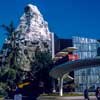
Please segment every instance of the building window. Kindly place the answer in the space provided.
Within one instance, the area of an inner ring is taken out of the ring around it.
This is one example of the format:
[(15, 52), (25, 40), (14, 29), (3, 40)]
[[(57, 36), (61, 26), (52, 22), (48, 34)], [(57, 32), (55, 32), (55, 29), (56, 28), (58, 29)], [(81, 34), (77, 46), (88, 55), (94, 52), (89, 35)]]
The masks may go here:
[[(100, 81), (98, 81), (98, 78), (100, 78), (99, 71), (100, 73), (100, 68), (96, 67), (98, 68), (94, 67), (96, 68), (81, 69), (74, 72), (75, 82), (76, 85), (77, 83), (78, 87), (77, 86), (76, 91), (84, 91), (82, 90), (86, 88), (86, 85), (91, 86), (98, 86), (99, 83), (100, 85)], [(82, 59), (93, 58), (97, 56), (97, 51), (98, 47), (100, 44), (98, 44), (97, 40), (85, 38), (79, 37), (73, 37), (73, 46), (74, 46), (79, 49), (73, 53), (78, 54), (80, 59)]]

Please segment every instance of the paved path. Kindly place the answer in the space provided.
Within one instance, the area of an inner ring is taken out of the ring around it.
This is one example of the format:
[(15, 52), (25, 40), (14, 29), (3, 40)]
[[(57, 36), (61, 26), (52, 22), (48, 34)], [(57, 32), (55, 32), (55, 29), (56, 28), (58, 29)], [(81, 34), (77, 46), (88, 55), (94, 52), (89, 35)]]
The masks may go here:
[[(63, 99), (59, 98), (58, 100), (85, 100), (83, 96), (76, 96), (74, 97), (64, 97)], [(97, 100), (95, 96), (90, 96), (90, 100)]]
[[(36, 99), (39, 100), (85, 100), (83, 96), (74, 96), (70, 97), (43, 97)], [(97, 100), (95, 96), (90, 96), (90, 100)]]
[[(39, 98), (36, 100), (85, 100), (83, 96), (74, 96), (70, 97), (45, 97)], [(95, 96), (90, 96), (90, 100), (97, 100)], [(3, 99), (6, 100), (13, 100), (11, 99)], [(1, 99), (0, 98), (0, 100), (1, 100)]]

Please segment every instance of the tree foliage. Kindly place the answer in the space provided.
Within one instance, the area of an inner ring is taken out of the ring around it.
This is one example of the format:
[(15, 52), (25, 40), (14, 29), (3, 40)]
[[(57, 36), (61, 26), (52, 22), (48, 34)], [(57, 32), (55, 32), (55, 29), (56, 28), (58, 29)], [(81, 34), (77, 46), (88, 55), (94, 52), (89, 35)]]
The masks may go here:
[(33, 73), (36, 80), (38, 79), (39, 84), (41, 84), (41, 82), (42, 82), (44, 86), (42, 87), (45, 88), (43, 92), (45, 92), (50, 91), (51, 87), (51, 83), (52, 85), (51, 81), (51, 77), (49, 76), (49, 72), (51, 69), (53, 65), (52, 56), (51, 58), (51, 53), (48, 51), (44, 51), (36, 50), (35, 53), (35, 59), (33, 63), (32, 64), (32, 73)]
[(12, 22), (8, 25), (4, 25), (4, 24), (0, 26), (7, 32), (5, 33), (7, 36), (6, 42), (6, 47), (2, 48), (2, 51), (4, 51), (2, 55), (1, 63), (0, 74), (0, 82), (3, 82), (7, 84), (8, 86), (8, 84), (13, 85), (16, 83), (16, 84), (22, 79), (19, 77), (23, 77), (19, 75), (23, 74), (22, 73), (17, 65), (17, 63), (16, 59), (18, 56), (18, 52), (19, 48), (17, 44), (16, 43), (16, 37), (17, 31), (16, 33), (15, 28), (13, 22)]
[[(31, 71), (27, 72), (26, 72), (22, 70), (20, 65), (19, 65), (19, 63), (17, 63), (17, 58), (19, 58), (20, 60), (19, 53), (19, 51), (20, 49), (18, 44), (16, 44), (16, 37), (17, 31), (16, 33), (15, 28), (13, 22), (12, 22), (8, 25), (1, 25), (1, 26), (6, 32), (7, 37), (8, 35), (7, 42), (8, 42), (5, 49), (7, 50), (7, 51), (6, 55), (3, 56), (4, 61), (2, 62), (1, 60), (2, 64), (0, 70), (0, 82), (2, 82), (6, 84), (6, 86), (9, 86), (14, 85), (21, 82), (22, 81), (26, 78), (28, 78), (28, 79), (36, 81), (38, 79), (39, 84), (41, 82), (45, 83), (44, 84), (44, 87), (47, 88), (46, 90), (50, 89), (49, 88), (51, 84), (51, 78), (49, 76), (49, 72), (52, 67), (52, 63), (53, 64), (51, 55), (50, 51), (41, 51), (37, 46), (37, 48), (34, 53), (32, 59), (29, 58), (29, 52), (26, 52), (29, 50), (24, 51), (25, 54), (27, 58), (26, 60), (23, 59), (22, 55), (20, 55), (21, 57), (21, 60), (23, 64), (20, 64), (22, 65), (23, 65), (22, 67), (24, 67), (24, 65), (27, 65), (26, 63), (29, 63), (31, 67)], [(28, 58), (30, 62), (30, 63), (26, 61)]]

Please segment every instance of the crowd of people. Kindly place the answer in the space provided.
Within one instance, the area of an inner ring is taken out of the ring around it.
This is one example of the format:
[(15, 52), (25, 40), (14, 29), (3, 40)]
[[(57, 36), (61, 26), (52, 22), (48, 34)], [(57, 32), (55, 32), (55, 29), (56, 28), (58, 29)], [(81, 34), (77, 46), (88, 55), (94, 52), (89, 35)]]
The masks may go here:
[[(95, 95), (97, 99), (98, 100), (100, 100), (100, 87), (97, 87), (96, 92), (95, 90)], [(88, 93), (88, 89), (87, 87), (84, 91), (84, 96), (85, 100), (90, 100)]]

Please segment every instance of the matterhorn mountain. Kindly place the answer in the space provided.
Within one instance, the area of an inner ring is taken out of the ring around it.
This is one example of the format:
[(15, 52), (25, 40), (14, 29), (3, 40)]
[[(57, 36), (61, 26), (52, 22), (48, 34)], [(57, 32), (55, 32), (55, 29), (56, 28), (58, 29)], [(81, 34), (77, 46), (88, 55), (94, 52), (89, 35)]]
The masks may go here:
[(25, 71), (30, 71), (31, 67), (30, 65), (30, 61), (32, 61), (35, 55), (35, 51), (38, 49), (42, 51), (48, 51), (48, 49), (51, 53), (51, 34), (53, 34), (49, 31), (48, 24), (43, 18), (42, 14), (40, 12), (37, 7), (31, 4), (28, 4), (24, 9), (24, 14), (21, 16), (19, 25), (18, 26), (15, 31), (16, 31), (17, 35), (16, 33), (16, 43), (19, 48), (17, 61), (18, 65), (19, 66)]
[(20, 19), (20, 23), (17, 28), (16, 30), (21, 32), (18, 34), (18, 40), (19, 38), (20, 42), (24, 42), (22, 41), (26, 42), (30, 41), (31, 42), (34, 44), (35, 44), (37, 43), (42, 51), (43, 50), (45, 49), (45, 45), (49, 45), (48, 46), (50, 50), (51, 45), (50, 47), (51, 37), (50, 38), (51, 34), (51, 33), (48, 28), (48, 23), (45, 21), (44, 20), (42, 15), (36, 6), (29, 4), (25, 7), (24, 12), (24, 13)]

